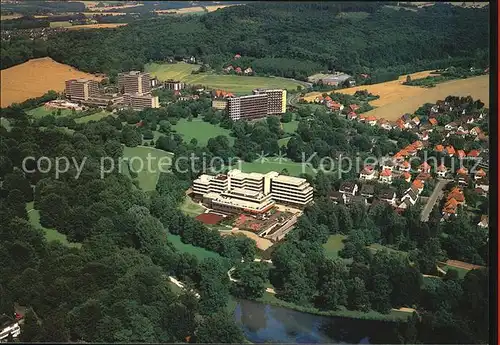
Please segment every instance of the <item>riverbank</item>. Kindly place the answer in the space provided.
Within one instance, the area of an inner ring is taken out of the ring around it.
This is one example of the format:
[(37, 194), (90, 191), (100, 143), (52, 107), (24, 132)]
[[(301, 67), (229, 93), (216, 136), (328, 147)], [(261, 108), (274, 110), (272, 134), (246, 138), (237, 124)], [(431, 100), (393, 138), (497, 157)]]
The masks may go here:
[(314, 307), (306, 307), (298, 305), (278, 299), (272, 294), (266, 291), (262, 297), (253, 301), (261, 303), (289, 309), (300, 312), (321, 316), (340, 317), (353, 319), (368, 320), (395, 322), (406, 322), (408, 317), (413, 313), (409, 311), (391, 310), (388, 314), (384, 314), (374, 311), (365, 312), (359, 311), (353, 311), (345, 309), (341, 309), (333, 311), (324, 311)]

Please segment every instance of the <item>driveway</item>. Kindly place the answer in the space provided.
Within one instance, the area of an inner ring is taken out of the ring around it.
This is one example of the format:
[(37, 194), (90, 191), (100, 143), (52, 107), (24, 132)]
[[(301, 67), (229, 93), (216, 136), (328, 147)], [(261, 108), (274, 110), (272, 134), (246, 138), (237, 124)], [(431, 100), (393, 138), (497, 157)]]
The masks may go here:
[(429, 218), (429, 216), (433, 208), (437, 201), (439, 201), (443, 196), (443, 188), (452, 180), (444, 179), (438, 179), (438, 181), (431, 195), (428, 199), (426, 204), (422, 211), (421, 216), (421, 221), (423, 222), (427, 222)]

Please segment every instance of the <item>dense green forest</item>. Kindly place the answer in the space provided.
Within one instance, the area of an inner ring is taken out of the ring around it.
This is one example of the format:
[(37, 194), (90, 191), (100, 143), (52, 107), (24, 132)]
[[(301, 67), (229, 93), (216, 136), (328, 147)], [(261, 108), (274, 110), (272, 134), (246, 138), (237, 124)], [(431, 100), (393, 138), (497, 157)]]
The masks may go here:
[[(373, 75), (390, 72), (405, 73), (412, 71), (453, 65), (467, 67), (488, 65), (489, 23), (489, 8), (469, 9), (442, 4), (414, 11), (390, 9), (377, 2), (349, 3), (274, 3), (261, 2), (226, 8), (201, 16), (172, 17), (134, 21), (126, 27), (113, 30), (67, 32), (53, 36), (46, 43), (47, 54), (56, 60), (89, 72), (104, 72), (113, 74), (123, 70), (140, 69), (149, 61), (161, 61), (169, 57), (179, 58), (194, 56), (216, 69), (220, 69), (231, 62), (234, 54), (238, 53), (247, 58), (257, 74), (271, 74), (301, 79), (320, 70), (334, 69), (354, 73), (369, 73)], [(28, 52), (33, 48), (29, 42), (20, 40), (2, 48), (2, 69), (21, 62), (33, 55)]]

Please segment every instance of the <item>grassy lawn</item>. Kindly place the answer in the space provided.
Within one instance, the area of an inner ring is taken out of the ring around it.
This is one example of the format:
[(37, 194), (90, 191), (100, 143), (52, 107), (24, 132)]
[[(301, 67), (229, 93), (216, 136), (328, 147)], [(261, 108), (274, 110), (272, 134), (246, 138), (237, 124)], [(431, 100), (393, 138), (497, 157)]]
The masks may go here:
[(341, 241), (346, 240), (347, 236), (340, 234), (336, 234), (334, 235), (329, 236), (327, 243), (323, 244), (323, 249), (324, 247), (326, 256), (333, 258), (338, 258), (338, 252), (344, 247), (344, 243)]
[(172, 282), (170, 281), (168, 281), (168, 284), (172, 291), (173, 292), (177, 295), (181, 295), (179, 294), (183, 293), (183, 289), (178, 286)]
[(41, 226), (40, 221), (40, 216), (39, 211), (33, 208), (33, 202), (26, 203), (26, 210), (27, 210), (30, 223), (36, 228), (42, 229), (44, 231), (47, 241), (57, 241), (67, 246), (72, 247), (80, 248), (82, 244), (78, 243), (72, 243), (67, 240), (67, 236), (58, 232), (54, 229), (48, 229)]
[(189, 196), (186, 196), (184, 201), (180, 206), (180, 210), (185, 214), (191, 217), (195, 217), (204, 212), (205, 209), (201, 206), (193, 201)]
[(110, 115), (112, 115), (113, 114), (109, 112), (104, 110), (103, 111), (90, 115), (78, 118), (75, 119), (75, 122), (78, 123), (86, 123), (90, 121), (98, 121)]
[(192, 254), (196, 256), (200, 260), (207, 258), (220, 258), (220, 254), (210, 251), (203, 248), (194, 246), (190, 244), (186, 244), (182, 242), (180, 236), (176, 235), (168, 234), (166, 239), (171, 242), (178, 251)]
[(166, 80), (170, 79), (179, 80), (184, 80), (186, 77), (191, 75), (191, 72), (199, 69), (201, 65), (190, 64), (182, 62), (179, 62), (174, 64), (166, 64), (150, 63), (145, 65), (145, 71), (151, 73), (152, 75), (160, 80)]
[(221, 75), (206, 73), (201, 73), (194, 75), (190, 75), (183, 80), (189, 84), (200, 84), (208, 88), (217, 89), (221, 89), (229, 91), (239, 95), (247, 94), (251, 94), (253, 89), (258, 88), (280, 88), (292, 90), (303, 85), (291, 79), (276, 77), (241, 76), (237, 75)]
[(189, 84), (200, 84), (208, 88), (219, 89), (223, 89), (238, 94), (250, 94), (254, 88), (264, 87), (273, 88), (295, 89), (298, 85), (303, 86), (299, 83), (290, 79), (275, 77), (255, 77), (232, 75), (221, 75), (210, 73), (191, 74), (192, 70), (197, 70), (200, 66), (186, 63), (164, 64), (150, 63), (145, 66), (145, 70), (161, 80), (174, 79), (180, 80)]
[(194, 119), (190, 122), (185, 119), (180, 119), (176, 125), (172, 126), (173, 129), (182, 136), (185, 142), (189, 143), (192, 138), (196, 138), (199, 146), (205, 146), (210, 138), (213, 138), (220, 135), (224, 135), (228, 137), (231, 144), (234, 142), (234, 137), (229, 136), (230, 130), (222, 128), (218, 125), (213, 125), (200, 119)]
[(389, 253), (399, 254), (403, 256), (408, 256), (408, 253), (404, 251), (402, 251), (396, 250), (378, 243), (374, 243), (368, 246), (368, 248), (375, 254), (377, 251), (386, 249)]
[[(41, 106), (27, 111), (27, 114), (35, 118), (40, 118), (54, 113), (54, 116), (57, 116), (57, 110), (52, 109), (48, 109), (43, 106)], [(61, 116), (68, 116), (72, 114), (72, 111), (68, 109), (61, 109)]]
[(242, 162), (232, 167), (238, 169), (244, 172), (251, 172), (266, 173), (270, 171), (275, 171), (279, 173), (284, 169), (287, 169), (288, 173), (292, 176), (298, 176), (304, 172), (313, 175), (315, 175), (315, 173), (309, 166), (304, 164), (304, 171), (302, 163), (294, 162), (290, 160), (285, 158), (280, 162), (278, 158), (272, 157), (268, 157), (263, 161), (259, 160), (259, 159), (253, 162)]
[(57, 21), (53, 22), (50, 22), (50, 28), (67, 27), (68, 27), (72, 26), (70, 22), (68, 21)]
[(12, 127), (8, 119), (1, 117), (0, 120), (0, 126), (1, 126), (7, 129), (7, 131), (10, 131)]
[[(161, 172), (160, 169), (167, 170), (169, 165), (161, 165), (162, 162), (171, 164), (171, 159), (167, 159), (162, 157), (172, 157), (172, 154), (152, 147), (147, 147), (139, 146), (137, 147), (124, 147), (123, 157), (132, 160), (131, 166), (133, 170), (137, 172), (137, 178), (139, 182), (139, 186), (145, 191), (150, 191), (155, 190), (158, 179)], [(122, 166), (122, 172), (129, 176), (130, 176), (126, 162), (124, 162)], [(148, 161), (147, 159), (149, 153), (152, 157), (156, 157), (156, 159), (151, 158), (151, 171), (148, 171)], [(141, 168), (141, 162), (143, 162), (142, 169)]]
[(290, 134), (295, 133), (298, 127), (299, 121), (295, 120), (292, 121), (287, 123), (283, 123), (283, 131)]
[(292, 137), (285, 137), (287, 138), (283, 138), (278, 140), (278, 144), (280, 147), (285, 146), (287, 146), (288, 143), (291, 138)]
[(350, 318), (372, 320), (395, 320), (406, 321), (410, 313), (401, 311), (391, 310), (389, 314), (384, 314), (374, 311), (365, 312), (359, 311), (352, 311), (345, 309), (341, 309), (334, 311), (323, 311), (313, 307), (304, 307), (280, 300), (273, 294), (265, 292), (262, 298), (257, 299), (258, 302), (291, 309), (297, 311), (309, 313), (317, 315), (332, 316), (336, 316)]

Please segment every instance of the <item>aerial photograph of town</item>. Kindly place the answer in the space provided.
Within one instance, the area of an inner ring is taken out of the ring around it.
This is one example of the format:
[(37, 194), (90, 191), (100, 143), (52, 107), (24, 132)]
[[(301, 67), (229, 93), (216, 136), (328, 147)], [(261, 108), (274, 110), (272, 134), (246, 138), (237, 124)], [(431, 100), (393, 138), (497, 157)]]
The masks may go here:
[(497, 101), (490, 98), (490, 67), (494, 76), (497, 64), (490, 55), (497, 4), (486, 2), (308, 1), (143, 1), (1, 0), (0, 155), (0, 343), (174, 343), (461, 344), (495, 344), (490, 282), (496, 279), (496, 218), (493, 210), (490, 239), (490, 193), (495, 199), (495, 160), (490, 161), (490, 111), (495, 116)]

